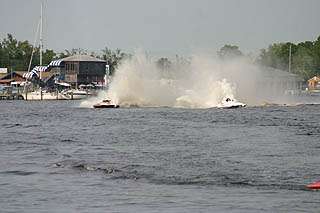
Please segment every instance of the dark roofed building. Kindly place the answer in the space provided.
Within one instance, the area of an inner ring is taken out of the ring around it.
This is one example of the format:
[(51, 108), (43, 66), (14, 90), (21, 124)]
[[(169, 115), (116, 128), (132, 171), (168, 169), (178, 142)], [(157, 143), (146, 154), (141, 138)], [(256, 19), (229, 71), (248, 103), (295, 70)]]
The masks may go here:
[(54, 67), (50, 68), (50, 72), (53, 74), (58, 74), (61, 80), (70, 84), (77, 87), (78, 85), (83, 84), (99, 83), (103, 84), (106, 71), (106, 61), (87, 55), (75, 55), (61, 59), (56, 62)]
[(0, 84), (9, 85), (12, 83), (10, 82), (22, 82), (26, 80), (23, 77), (23, 73), (25, 72), (19, 72), (13, 71), (13, 72), (1, 75), (0, 78)]

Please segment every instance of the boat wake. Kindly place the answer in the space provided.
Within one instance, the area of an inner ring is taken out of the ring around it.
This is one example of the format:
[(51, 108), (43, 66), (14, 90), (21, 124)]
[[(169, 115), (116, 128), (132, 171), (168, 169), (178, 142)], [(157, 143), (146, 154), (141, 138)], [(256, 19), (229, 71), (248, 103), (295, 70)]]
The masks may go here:
[(256, 177), (248, 177), (245, 175), (234, 173), (227, 173), (216, 171), (215, 173), (187, 174), (171, 173), (174, 171), (166, 170), (157, 166), (148, 166), (136, 164), (122, 165), (117, 165), (109, 162), (107, 165), (98, 165), (81, 162), (75, 162), (71, 161), (64, 161), (58, 162), (53, 165), (54, 169), (70, 170), (71, 169), (75, 171), (96, 173), (101, 175), (105, 175), (105, 178), (114, 179), (118, 179), (140, 181), (150, 182), (155, 184), (178, 185), (194, 185), (211, 186), (234, 187), (252, 187), (267, 190), (281, 189), (286, 190), (309, 190), (303, 183), (288, 181), (284, 178), (283, 180), (279, 177), (278, 182), (271, 180), (267, 180), (266, 177), (260, 177), (260, 179)]

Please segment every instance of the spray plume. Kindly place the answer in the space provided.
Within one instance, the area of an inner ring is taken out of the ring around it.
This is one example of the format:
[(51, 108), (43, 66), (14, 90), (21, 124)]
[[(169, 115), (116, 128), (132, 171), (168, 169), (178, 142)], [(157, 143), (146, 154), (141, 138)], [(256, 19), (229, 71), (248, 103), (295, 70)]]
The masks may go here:
[[(225, 97), (235, 98), (242, 102), (252, 105), (259, 105), (265, 102), (275, 102), (280, 100), (279, 92), (271, 93), (269, 88), (262, 87), (269, 79), (266, 78), (264, 73), (258, 66), (254, 65), (243, 58), (228, 60), (222, 60), (205, 55), (193, 55), (187, 63), (180, 63), (176, 62), (167, 70), (162, 69), (150, 58), (141, 51), (137, 51), (132, 58), (124, 60), (116, 71), (110, 84), (106, 95), (117, 104), (121, 106), (160, 107), (166, 106), (171, 107), (198, 108), (205, 108), (216, 107), (221, 101)], [(91, 103), (87, 101), (86, 104)]]
[(176, 63), (168, 70), (163, 70), (157, 66), (155, 62), (144, 54), (140, 52), (136, 52), (132, 58), (124, 61), (117, 70), (109, 89), (108, 94), (116, 103), (122, 106), (164, 106), (175, 107), (198, 108), (207, 108), (214, 107), (221, 102), (222, 98), (227, 97), (234, 98), (237, 93), (240, 80), (236, 79), (241, 77), (241, 69), (244, 69), (244, 63), (240, 65), (240, 62), (224, 64), (215, 59), (205, 56), (193, 56), (190, 62), (184, 64)]

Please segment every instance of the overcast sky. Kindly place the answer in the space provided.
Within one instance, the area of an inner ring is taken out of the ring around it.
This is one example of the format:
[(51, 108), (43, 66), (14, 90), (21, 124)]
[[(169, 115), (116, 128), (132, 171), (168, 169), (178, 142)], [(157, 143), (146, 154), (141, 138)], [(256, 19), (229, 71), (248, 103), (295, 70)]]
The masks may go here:
[[(320, 34), (320, 0), (112, 0), (46, 0), (44, 11), (44, 47), (58, 51), (74, 48), (83, 48), (92, 51), (98, 51), (107, 46), (111, 48), (120, 48), (131, 53), (135, 48), (141, 48), (155, 55), (172, 55), (177, 54), (188, 55), (195, 52), (215, 52), (225, 44), (234, 44), (239, 46), (243, 52), (255, 52), (275, 42), (315, 40)], [(11, 33), (19, 40), (28, 40), (33, 42), (37, 24), (40, 14), (40, 0), (0, 0), (0, 35), (1, 39), (5, 37), (7, 33)]]

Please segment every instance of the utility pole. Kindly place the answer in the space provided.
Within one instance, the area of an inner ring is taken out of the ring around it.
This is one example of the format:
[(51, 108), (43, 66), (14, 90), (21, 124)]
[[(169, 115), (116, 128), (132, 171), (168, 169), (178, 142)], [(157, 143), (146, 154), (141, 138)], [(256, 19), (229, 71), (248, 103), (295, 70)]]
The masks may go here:
[(289, 50), (289, 61), (288, 70), (290, 74), (291, 72), (291, 56), (292, 46), (290, 43)]

